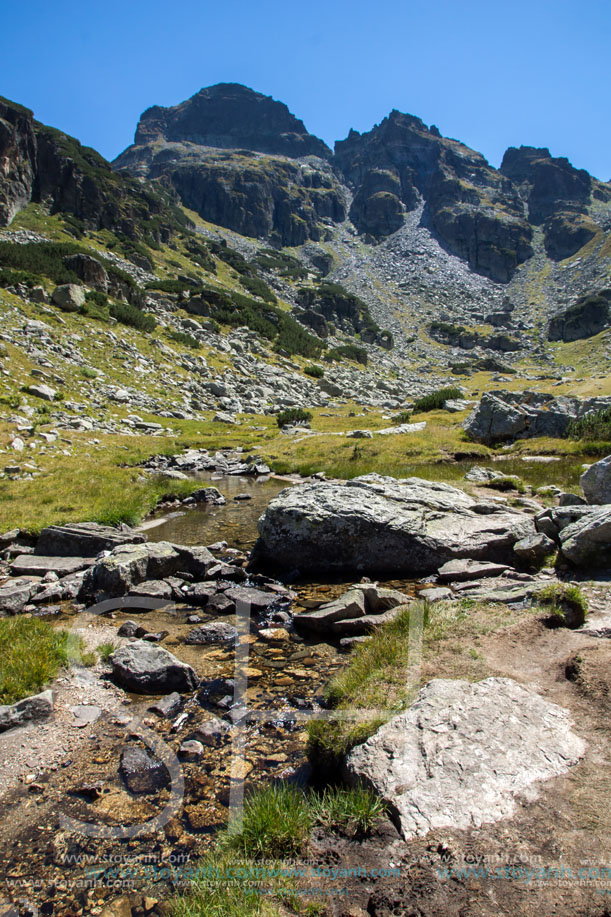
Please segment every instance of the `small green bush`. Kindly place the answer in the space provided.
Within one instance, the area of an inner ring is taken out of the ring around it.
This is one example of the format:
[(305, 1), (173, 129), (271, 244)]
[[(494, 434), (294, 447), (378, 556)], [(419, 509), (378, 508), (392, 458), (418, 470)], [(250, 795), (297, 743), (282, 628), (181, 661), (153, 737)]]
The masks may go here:
[(252, 295), (257, 296), (269, 303), (277, 303), (277, 298), (266, 283), (258, 277), (250, 277), (242, 276), (240, 281), (243, 287)]
[(304, 373), (309, 376), (313, 378), (322, 378), (324, 375), (324, 370), (321, 366), (315, 365), (308, 365), (304, 367)]
[(563, 626), (573, 629), (580, 627), (584, 624), (588, 611), (588, 605), (587, 600), (581, 591), (577, 586), (560, 583), (552, 583), (535, 594), (536, 601), (551, 612), (551, 624), (555, 626)]
[(118, 649), (120, 644), (117, 642), (109, 641), (99, 644), (96, 648), (97, 653), (101, 661), (108, 662), (113, 653)]
[(149, 313), (144, 312), (133, 306), (128, 303), (117, 302), (112, 304), (109, 311), (111, 316), (121, 323), (135, 328), (144, 332), (150, 332), (154, 330), (157, 324), (155, 318)]
[(566, 436), (571, 439), (589, 441), (611, 441), (611, 408), (606, 408), (586, 415), (580, 419), (571, 421), (567, 429)]
[(188, 333), (179, 331), (172, 331), (168, 333), (170, 338), (177, 343), (195, 350), (200, 349), (200, 341)]
[(464, 397), (462, 391), (456, 387), (447, 387), (431, 393), (416, 400), (413, 406), (413, 413), (422, 413), (434, 410), (442, 409), (446, 400), (457, 399)]
[(368, 355), (365, 349), (354, 344), (349, 344), (336, 347), (328, 351), (325, 359), (330, 362), (339, 362), (345, 359), (351, 360), (367, 366), (368, 361)]
[(505, 475), (500, 477), (491, 479), (490, 481), (484, 482), (482, 486), (503, 492), (514, 491), (521, 493), (525, 493), (526, 489), (524, 483), (519, 477), (510, 475)]
[(312, 418), (311, 412), (301, 408), (291, 408), (283, 411), (276, 415), (277, 426), (281, 428), (290, 424), (302, 422), (309, 422)]
[(396, 424), (402, 424), (410, 422), (411, 418), (411, 411), (405, 410), (397, 414), (390, 419)]

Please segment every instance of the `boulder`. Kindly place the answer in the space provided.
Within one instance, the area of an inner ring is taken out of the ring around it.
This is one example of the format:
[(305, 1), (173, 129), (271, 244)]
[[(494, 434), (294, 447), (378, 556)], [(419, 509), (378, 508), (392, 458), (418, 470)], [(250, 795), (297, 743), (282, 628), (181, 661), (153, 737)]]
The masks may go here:
[(542, 560), (551, 553), (556, 551), (556, 543), (543, 533), (536, 533), (528, 536), (515, 543), (513, 549), (518, 558), (528, 564), (536, 564)]
[(170, 584), (163, 580), (147, 580), (130, 588), (129, 594), (133, 596), (164, 599), (170, 600), (173, 596), (173, 590)]
[(126, 526), (115, 527), (100, 525), (96, 523), (74, 523), (62, 525), (55, 525), (44, 528), (41, 532), (36, 545), (36, 553), (40, 555), (70, 557), (94, 557), (102, 551), (111, 550), (120, 545), (134, 543), (142, 543), (146, 540), (145, 536)]
[(226, 499), (216, 487), (205, 487), (192, 492), (191, 497), (198, 503), (204, 503), (212, 505), (225, 505)]
[(430, 830), (446, 828), (464, 830), (512, 816), (525, 797), (532, 798), (537, 783), (564, 773), (585, 754), (585, 744), (571, 729), (570, 713), (507, 678), (489, 678), (477, 683), (439, 679), (422, 688), (410, 709), (392, 719), (348, 755), (344, 766), (349, 783), (369, 786), (385, 801), (404, 838), (427, 834)]
[(169, 774), (163, 762), (151, 756), (146, 750), (136, 746), (129, 746), (122, 752), (119, 771), (130, 792), (136, 795), (156, 793), (169, 783)]
[(405, 574), (434, 572), (444, 563), (452, 559), (467, 558), (505, 563), (511, 562), (513, 543), (534, 532), (533, 520), (525, 514), (492, 505), (483, 514), (474, 500), (462, 491), (448, 485), (412, 478), (402, 480), (371, 474), (345, 482), (306, 483), (284, 490), (271, 501), (259, 522), (259, 537), (251, 562), (306, 572), (353, 571)]
[(535, 524), (537, 531), (542, 533), (554, 540), (558, 540), (559, 534), (565, 528), (576, 521), (592, 514), (593, 510), (592, 506), (571, 505), (559, 507), (552, 507), (542, 511), (535, 517)]
[(53, 693), (50, 689), (39, 694), (27, 697), (11, 705), (0, 705), (0, 733), (9, 729), (30, 722), (37, 722), (47, 719), (53, 712), (54, 704)]
[(69, 283), (56, 287), (52, 297), (53, 303), (66, 312), (77, 312), (85, 302), (85, 292), (83, 288), (76, 284)]
[(367, 633), (394, 617), (391, 613), (394, 609), (401, 608), (411, 601), (409, 597), (395, 590), (377, 586), (373, 584), (360, 584), (353, 587), (337, 599), (320, 607), (314, 611), (296, 615), (293, 620), (296, 630), (350, 635)]
[(561, 553), (569, 561), (579, 567), (588, 568), (611, 568), (611, 506), (604, 505), (595, 509), (564, 528), (560, 533)]
[(113, 677), (123, 687), (138, 694), (167, 694), (173, 692), (185, 693), (193, 690), (197, 687), (199, 680), (194, 670), (188, 665), (182, 662), (171, 653), (160, 646), (140, 640), (114, 651), (111, 659)]
[(98, 602), (108, 598), (124, 596), (135, 586), (149, 579), (162, 579), (177, 572), (179, 564), (179, 554), (168, 541), (149, 544), (129, 544), (118, 547), (88, 570), (85, 576), (79, 598), (83, 601), (91, 601)]
[(44, 384), (29, 385), (27, 391), (32, 395), (46, 401), (53, 402), (57, 394), (56, 390)]
[(79, 253), (74, 255), (68, 256), (64, 259), (64, 263), (68, 269), (72, 271), (88, 286), (102, 292), (107, 292), (108, 288), (108, 275), (106, 270), (100, 261), (89, 255), (83, 253)]
[(611, 454), (592, 465), (581, 475), (580, 483), (586, 498), (589, 504), (611, 504)]
[(12, 615), (20, 613), (28, 603), (35, 592), (39, 590), (40, 586), (40, 577), (30, 576), (25, 576), (13, 578), (9, 580), (0, 587), (0, 615)]
[(238, 610), (247, 610), (252, 613), (256, 614), (264, 612), (273, 604), (278, 601), (278, 596), (252, 587), (238, 585), (226, 590), (224, 595), (235, 604)]

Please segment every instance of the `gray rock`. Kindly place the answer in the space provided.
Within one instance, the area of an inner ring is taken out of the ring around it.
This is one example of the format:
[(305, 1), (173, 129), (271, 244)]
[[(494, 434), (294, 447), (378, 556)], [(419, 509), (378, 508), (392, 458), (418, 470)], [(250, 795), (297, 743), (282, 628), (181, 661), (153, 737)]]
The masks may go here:
[(219, 643), (233, 643), (237, 641), (238, 637), (238, 630), (233, 626), (223, 622), (213, 622), (194, 629), (190, 631), (185, 640), (186, 644), (197, 645), (201, 645)]
[(50, 689), (38, 694), (27, 697), (11, 705), (0, 705), (0, 732), (31, 722), (37, 722), (47, 719), (53, 712), (54, 704), (53, 693)]
[(322, 606), (317, 610), (296, 615), (293, 620), (296, 630), (350, 635), (367, 633), (394, 617), (392, 613), (395, 609), (403, 607), (411, 601), (409, 597), (398, 591), (370, 584), (360, 584), (353, 587), (337, 599)]
[(136, 622), (132, 620), (128, 620), (122, 624), (119, 628), (117, 632), (119, 636), (126, 637), (130, 638), (136, 636), (137, 631), (139, 630), (139, 626)]
[(177, 692), (173, 692), (155, 703), (147, 709), (152, 712), (161, 717), (169, 719), (173, 718), (179, 711), (182, 704), (181, 696)]
[(466, 480), (472, 483), (483, 484), (504, 476), (501, 472), (481, 466), (475, 465), (465, 475), (465, 480)]
[(31, 575), (44, 577), (47, 573), (52, 572), (62, 577), (78, 572), (92, 566), (95, 562), (95, 558), (73, 557), (59, 557), (51, 556), (47, 557), (40, 555), (35, 554), (31, 555), (18, 555), (11, 565), (11, 572), (15, 575)]
[(595, 508), (588, 506), (570, 505), (561, 507), (552, 507), (542, 511), (535, 517), (535, 524), (537, 531), (547, 535), (550, 539), (558, 540), (559, 535), (562, 530), (576, 521), (592, 514)]
[(253, 587), (243, 586), (238, 585), (230, 588), (225, 591), (225, 596), (243, 610), (247, 605), (249, 611), (255, 614), (264, 612), (273, 604), (278, 601), (278, 596)]
[(112, 550), (120, 545), (132, 543), (142, 543), (146, 540), (145, 536), (125, 526), (115, 528), (94, 523), (75, 523), (59, 526), (50, 526), (42, 530), (36, 545), (36, 553), (40, 555), (70, 557), (94, 557), (104, 550)]
[(230, 615), (235, 614), (236, 608), (234, 602), (222, 593), (217, 593), (208, 600), (206, 607), (206, 611), (211, 614), (226, 615)]
[(99, 601), (113, 597), (119, 597), (128, 594), (134, 587), (147, 580), (162, 579), (177, 572), (180, 565), (180, 556), (174, 546), (167, 542), (158, 542), (149, 544), (129, 544), (118, 547), (88, 570), (84, 578), (80, 597), (82, 601)]
[(580, 483), (589, 504), (611, 504), (611, 455), (610, 455), (591, 465), (580, 478)]
[(145, 597), (164, 599), (171, 599), (173, 596), (173, 590), (170, 584), (162, 580), (148, 580), (130, 588), (129, 593), (131, 595)]
[(30, 394), (50, 402), (54, 401), (57, 394), (56, 390), (43, 384), (36, 385), (32, 385), (28, 386), (28, 391)]
[(195, 738), (204, 745), (211, 747), (219, 747), (227, 737), (231, 727), (224, 721), (219, 718), (213, 718), (199, 726), (195, 734)]
[(464, 559), (450, 561), (440, 567), (438, 571), (438, 577), (441, 582), (460, 582), (468, 580), (475, 580), (479, 578), (499, 576), (508, 569), (508, 565)]
[(163, 762), (151, 756), (146, 750), (136, 746), (128, 746), (122, 753), (119, 771), (124, 780), (127, 787), (132, 794), (139, 795), (156, 793), (169, 783), (169, 775)]
[(197, 606), (206, 606), (210, 599), (216, 594), (217, 590), (216, 583), (212, 582), (193, 584), (184, 595), (184, 601)]
[(175, 692), (185, 693), (193, 690), (197, 687), (199, 680), (194, 670), (188, 665), (160, 646), (140, 640), (115, 651), (111, 657), (113, 676), (121, 686), (136, 693), (145, 694), (159, 694)]
[(53, 303), (58, 306), (64, 311), (69, 312), (77, 312), (85, 302), (85, 290), (79, 285), (69, 283), (56, 287), (52, 297)]
[(194, 740), (186, 740), (180, 745), (178, 753), (180, 757), (184, 760), (190, 761), (197, 760), (203, 756), (204, 752), (204, 746), (200, 741)]
[(454, 597), (452, 590), (446, 587), (440, 586), (439, 587), (431, 586), (421, 590), (418, 594), (418, 599), (431, 603), (449, 600)]
[(462, 491), (448, 485), (412, 478), (401, 480), (372, 474), (344, 483), (307, 483), (283, 490), (269, 505), (259, 522), (259, 537), (252, 561), (303, 571), (354, 570), (394, 574), (430, 573), (449, 560), (459, 557), (510, 563), (513, 544), (534, 531), (533, 519), (522, 513), (493, 505), (488, 514), (477, 513), (475, 501)]
[(198, 503), (204, 503), (212, 505), (225, 505), (226, 499), (216, 487), (206, 487), (194, 491), (191, 495), (194, 500)]
[(558, 504), (560, 507), (569, 506), (581, 506), (586, 505), (587, 501), (579, 495), (568, 492), (561, 492), (558, 497)]
[(560, 533), (561, 551), (562, 555), (572, 563), (582, 568), (611, 568), (611, 506), (603, 505), (562, 529)]
[(523, 412), (508, 404), (496, 395), (491, 393), (485, 393), (480, 402), (475, 408), (464, 423), (463, 428), (471, 438), (479, 442), (490, 443), (514, 438), (526, 429), (527, 419)]
[(515, 554), (523, 561), (529, 564), (535, 564), (551, 553), (555, 552), (556, 548), (555, 542), (543, 533), (536, 533), (528, 536), (515, 543), (513, 549)]
[(416, 701), (408, 711), (393, 718), (364, 743), (353, 750), (346, 759), (346, 775), (351, 783), (369, 785), (382, 797), (395, 817), (405, 838), (426, 834), (431, 830), (445, 828), (464, 830), (512, 816), (522, 800), (535, 798), (537, 783), (564, 773), (585, 754), (585, 744), (571, 729), (569, 713), (509, 679), (489, 678), (473, 685), (463, 681), (433, 680), (421, 690)]
[(17, 577), (9, 580), (0, 587), (0, 614), (7, 614), (12, 615), (20, 613), (28, 603), (33, 595), (39, 589), (40, 577), (25, 576), (23, 577)]

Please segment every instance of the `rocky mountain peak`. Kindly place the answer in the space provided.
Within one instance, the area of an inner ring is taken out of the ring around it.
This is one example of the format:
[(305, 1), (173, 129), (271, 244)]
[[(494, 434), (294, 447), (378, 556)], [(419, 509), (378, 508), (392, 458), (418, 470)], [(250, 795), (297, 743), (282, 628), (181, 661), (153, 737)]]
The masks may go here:
[(153, 106), (142, 114), (135, 134), (135, 145), (140, 146), (160, 140), (171, 142), (188, 142), (208, 147), (227, 149), (245, 149), (263, 153), (284, 155), (292, 158), (311, 155), (329, 159), (332, 153), (323, 141), (308, 133), (302, 121), (295, 117), (285, 104), (237, 83), (222, 83), (202, 89), (188, 100), (172, 107)]

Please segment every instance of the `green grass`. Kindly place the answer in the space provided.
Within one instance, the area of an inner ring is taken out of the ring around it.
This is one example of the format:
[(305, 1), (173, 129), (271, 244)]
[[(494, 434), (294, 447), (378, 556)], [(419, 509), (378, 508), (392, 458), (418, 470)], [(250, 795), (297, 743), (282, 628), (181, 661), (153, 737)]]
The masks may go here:
[(334, 787), (325, 789), (321, 795), (311, 795), (309, 802), (313, 817), (313, 821), (329, 831), (347, 832), (355, 837), (367, 834), (375, 825), (386, 809), (383, 802), (371, 789), (360, 787), (354, 788)]
[(552, 583), (538, 591), (535, 596), (536, 601), (546, 610), (550, 612), (553, 624), (575, 629), (584, 624), (588, 611), (587, 599), (578, 586), (562, 583)]
[(108, 662), (113, 653), (118, 649), (120, 644), (114, 641), (108, 641), (100, 644), (96, 647), (96, 651), (100, 659), (105, 662)]
[(39, 619), (24, 617), (0, 619), (0, 704), (11, 704), (29, 695), (39, 693), (57, 674), (60, 669), (68, 664), (70, 654), (69, 635), (67, 631), (54, 629), (51, 625)]
[(397, 414), (392, 417), (391, 419), (393, 423), (399, 425), (409, 423), (411, 419), (411, 411), (405, 410)]
[(301, 791), (287, 784), (269, 786), (245, 798), (243, 817), (229, 826), (226, 833), (221, 839), (221, 846), (242, 855), (258, 859), (296, 856), (305, 849), (312, 826), (312, 817)]
[(482, 486), (491, 489), (497, 490), (502, 492), (513, 491), (524, 494), (526, 490), (524, 482), (518, 477), (510, 475), (503, 475), (503, 476), (484, 482)]
[(567, 430), (567, 437), (573, 439), (589, 442), (611, 441), (611, 408), (605, 409), (593, 412), (577, 420), (571, 422)]

